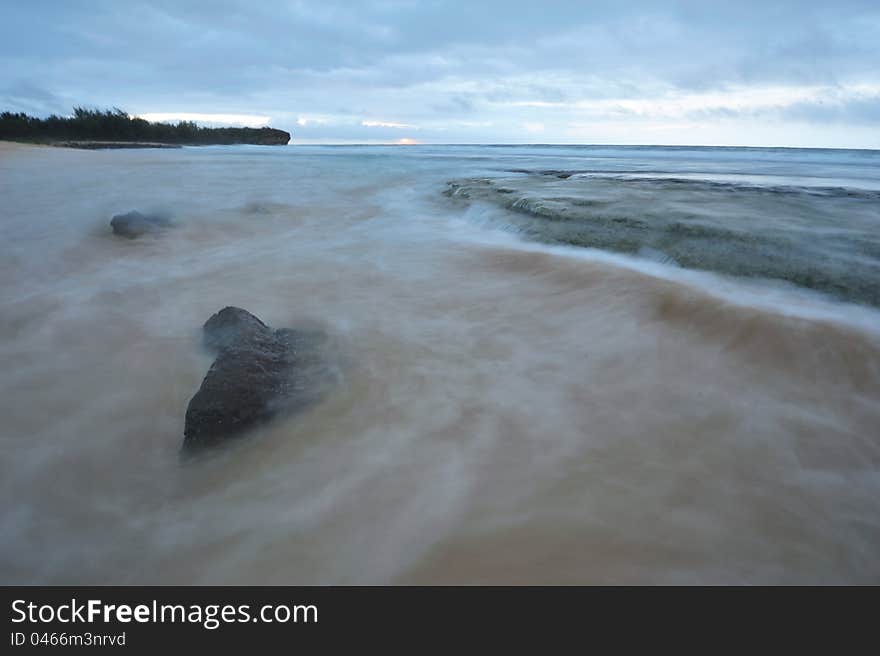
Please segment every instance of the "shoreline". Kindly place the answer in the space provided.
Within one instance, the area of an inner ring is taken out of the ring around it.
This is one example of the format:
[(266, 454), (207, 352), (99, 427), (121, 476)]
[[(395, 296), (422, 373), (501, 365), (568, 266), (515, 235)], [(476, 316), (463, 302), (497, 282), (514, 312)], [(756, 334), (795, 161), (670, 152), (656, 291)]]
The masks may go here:
[(64, 148), (86, 150), (159, 148), (182, 148), (182, 145), (174, 144), (166, 144), (154, 142), (133, 142), (117, 141), (111, 142), (89, 141), (48, 141), (44, 142), (28, 141), (0, 140), (0, 148), (7, 150), (22, 148)]
[(195, 147), (225, 145), (283, 145), (281, 144), (250, 144), (246, 143), (226, 144), (210, 144), (206, 143), (196, 144), (176, 144), (156, 142), (128, 141), (96, 141), (92, 140), (86, 141), (67, 140), (61, 141), (26, 141), (0, 140), (0, 144), (5, 148), (16, 147), (43, 147), (64, 148), (82, 150), (144, 149), (180, 149), (184, 147)]
[(47, 144), (54, 147), (90, 150), (123, 149), (142, 149), (146, 148), (169, 149), (179, 149), (184, 146), (181, 144), (169, 144), (156, 142), (118, 141), (109, 142), (93, 141), (60, 141)]

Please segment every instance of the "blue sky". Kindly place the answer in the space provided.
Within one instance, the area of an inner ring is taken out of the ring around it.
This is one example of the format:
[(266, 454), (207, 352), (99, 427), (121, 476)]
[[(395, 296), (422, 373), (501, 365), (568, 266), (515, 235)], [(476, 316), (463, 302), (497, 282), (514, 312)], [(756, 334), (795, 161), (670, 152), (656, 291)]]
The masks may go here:
[(73, 105), (119, 108), (152, 118), (193, 118), (205, 124), (269, 124), (293, 131), (295, 143), (383, 142), (462, 143), (630, 143), (813, 146), (880, 148), (880, 2), (775, 1), (699, 2), (421, 2), (413, 0), (292, 2), (216, 0), (212, 2), (0, 0), (0, 108), (39, 114), (69, 113)]

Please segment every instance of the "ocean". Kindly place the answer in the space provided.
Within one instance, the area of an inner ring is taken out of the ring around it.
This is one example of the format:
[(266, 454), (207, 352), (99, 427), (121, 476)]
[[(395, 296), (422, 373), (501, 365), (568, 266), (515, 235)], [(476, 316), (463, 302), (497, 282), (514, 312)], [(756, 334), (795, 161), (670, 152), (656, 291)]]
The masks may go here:
[[(0, 415), (3, 419), (0, 468), (0, 574), (6, 584), (271, 584), (880, 583), (880, 151), (604, 146), (240, 146), (94, 151), (0, 144)], [(274, 327), (314, 325), (329, 334), (336, 384), (318, 403), (192, 458), (181, 457), (184, 412), (214, 357), (201, 347), (201, 326), (210, 315), (228, 304), (245, 308)], [(132, 241), (111, 234), (110, 217), (133, 210), (164, 212), (174, 222), (170, 229)]]

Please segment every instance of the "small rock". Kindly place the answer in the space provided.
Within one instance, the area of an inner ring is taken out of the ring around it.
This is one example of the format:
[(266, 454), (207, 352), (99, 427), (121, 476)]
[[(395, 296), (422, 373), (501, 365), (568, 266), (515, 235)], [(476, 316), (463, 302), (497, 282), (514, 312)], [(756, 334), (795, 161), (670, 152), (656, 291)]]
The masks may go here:
[(116, 215), (112, 217), (110, 224), (114, 233), (121, 236), (131, 239), (136, 238), (148, 233), (157, 232), (170, 226), (171, 222), (168, 217), (160, 214), (146, 214), (136, 211), (132, 211), (125, 214)]

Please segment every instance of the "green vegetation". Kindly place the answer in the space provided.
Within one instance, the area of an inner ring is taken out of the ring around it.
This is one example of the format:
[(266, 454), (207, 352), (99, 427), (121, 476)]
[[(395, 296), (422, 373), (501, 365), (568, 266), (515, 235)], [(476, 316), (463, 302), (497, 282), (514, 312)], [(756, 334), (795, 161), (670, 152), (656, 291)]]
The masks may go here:
[(239, 144), (283, 145), (289, 143), (290, 133), (272, 128), (210, 128), (200, 127), (193, 122), (181, 121), (176, 124), (162, 123), (152, 123), (140, 118), (134, 117), (119, 109), (101, 111), (76, 107), (72, 117), (49, 116), (45, 119), (35, 118), (22, 113), (0, 112), (0, 140), (6, 140), (45, 143), (68, 141), (139, 142), (188, 145)]

